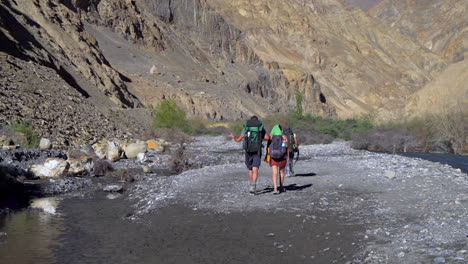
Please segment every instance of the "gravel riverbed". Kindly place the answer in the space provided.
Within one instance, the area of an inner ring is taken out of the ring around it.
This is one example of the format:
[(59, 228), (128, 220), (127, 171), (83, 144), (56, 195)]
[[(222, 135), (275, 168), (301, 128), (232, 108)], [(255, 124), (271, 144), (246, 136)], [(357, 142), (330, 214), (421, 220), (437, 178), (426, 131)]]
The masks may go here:
[(381, 154), (350, 149), (346, 141), (325, 145), (301, 146), (301, 160), (296, 165), (296, 177), (287, 178), (285, 184), (287, 192), (280, 195), (271, 195), (271, 170), (266, 163), (262, 163), (259, 180), (257, 185), (258, 195), (249, 195), (247, 191), (248, 185), (240, 144), (228, 141), (221, 137), (200, 138), (187, 149), (205, 160), (218, 159), (215, 163), (219, 164), (185, 172), (177, 176), (165, 177), (148, 177), (137, 183), (128, 196), (136, 208), (132, 219), (139, 222), (146, 213), (157, 213), (158, 209), (174, 204), (184, 204), (195, 210), (204, 210), (225, 214), (244, 212), (268, 213), (277, 212), (285, 212), (302, 219), (302, 225), (314, 225), (314, 215), (333, 212), (337, 218), (330, 221), (358, 224), (365, 227), (362, 232), (355, 235), (362, 246), (352, 260), (356, 263), (430, 263), (434, 262), (465, 263), (468, 259), (468, 177), (458, 169), (449, 166), (420, 159), (387, 154)]
[[(240, 144), (222, 137), (198, 137), (184, 148), (193, 168), (178, 175), (170, 174), (170, 162), (174, 157), (169, 153), (149, 152), (145, 161), (122, 160), (112, 164), (115, 169), (126, 169), (136, 182), (122, 183), (113, 176), (98, 178), (65, 178), (48, 183), (60, 192), (80, 188), (81, 195), (68, 194), (51, 203), (46, 199), (49, 209), (56, 213), (54, 223), (60, 223), (60, 227), (46, 226), (54, 235), (46, 242), (39, 238), (41, 248), (60, 241), (40, 263), (176, 263), (246, 263), (434, 263), (466, 263), (468, 259), (468, 175), (457, 168), (416, 158), (354, 150), (349, 147), (347, 142), (336, 142), (326, 145), (301, 146), (300, 159), (295, 168), (296, 176), (286, 178), (286, 192), (279, 195), (272, 195), (271, 168), (262, 161), (256, 195), (248, 194), (247, 171), (243, 163), (244, 157)], [(0, 259), (19, 262), (22, 258), (10, 250), (16, 243), (23, 244), (15, 236), (21, 235), (25, 241), (32, 240), (30, 233), (19, 233), (7, 223), (0, 231)], [(124, 192), (108, 194), (101, 191), (104, 184), (124, 184)], [(18, 170), (25, 170), (29, 163), (21, 163), (22, 158), (15, 158), (10, 161), (8, 156), (2, 156), (3, 160)], [(7, 219), (21, 218), (24, 213), (11, 213)], [(143, 173), (143, 166), (152, 167), (153, 173)], [(86, 185), (74, 183), (75, 179), (83, 181)], [(20, 255), (34, 257), (42, 253)]]

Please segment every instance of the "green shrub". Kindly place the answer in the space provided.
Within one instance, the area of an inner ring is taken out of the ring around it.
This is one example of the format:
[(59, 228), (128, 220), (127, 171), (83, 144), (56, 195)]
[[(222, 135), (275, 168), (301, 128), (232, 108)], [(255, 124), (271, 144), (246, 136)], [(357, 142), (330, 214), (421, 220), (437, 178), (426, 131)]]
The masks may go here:
[(162, 128), (176, 128), (181, 129), (185, 131), (187, 128), (186, 112), (178, 106), (175, 100), (171, 99), (167, 99), (158, 105), (153, 109), (153, 127), (157, 129)]
[(172, 99), (166, 99), (158, 105), (153, 109), (153, 127), (157, 130), (174, 131), (178, 131), (193, 135), (213, 134), (213, 130), (208, 128), (209, 121), (199, 118), (186, 118), (186, 112)]
[(39, 145), (40, 137), (39, 133), (36, 132), (28, 121), (14, 121), (9, 127), (12, 131), (22, 133), (26, 136), (27, 142), (27, 144), (23, 147), (27, 148), (36, 147)]

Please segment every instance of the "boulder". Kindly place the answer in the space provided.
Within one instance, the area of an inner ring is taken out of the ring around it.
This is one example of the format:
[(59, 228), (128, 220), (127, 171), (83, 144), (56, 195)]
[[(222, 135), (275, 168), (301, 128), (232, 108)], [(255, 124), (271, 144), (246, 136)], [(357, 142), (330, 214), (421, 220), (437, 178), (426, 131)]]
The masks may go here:
[(68, 171), (70, 165), (66, 160), (58, 158), (48, 158), (45, 162), (45, 163), (41, 165), (37, 164), (32, 166), (30, 170), (35, 176), (43, 178), (46, 177), (50, 177), (54, 178), (59, 177), (65, 175)]
[(127, 146), (124, 150), (127, 157), (128, 158), (136, 158), (139, 153), (144, 153), (147, 151), (147, 147), (145, 142), (138, 142), (136, 143), (132, 143)]
[(95, 153), (94, 149), (91, 145), (87, 144), (85, 144), (81, 146), (80, 151), (84, 153), (84, 154), (88, 156), (92, 156), (96, 154)]
[(39, 148), (42, 149), (51, 149), (52, 147), (52, 143), (50, 139), (45, 138), (41, 138), (39, 145)]
[(83, 156), (79, 158), (70, 158), (66, 161), (70, 164), (70, 167), (68, 171), (68, 173), (74, 176), (77, 176), (90, 175), (91, 172), (94, 166), (94, 162), (93, 161), (90, 157)]
[(99, 142), (92, 145), (92, 147), (96, 155), (99, 159), (105, 159), (107, 154), (107, 142)]
[(155, 141), (157, 140), (148, 140), (147, 143), (147, 147), (149, 150), (153, 150), (159, 152), (164, 152), (166, 143), (165, 141), (161, 140)]
[(120, 146), (117, 142), (109, 141), (107, 144), (107, 152), (106, 156), (108, 160), (114, 162), (120, 160), (122, 150)]

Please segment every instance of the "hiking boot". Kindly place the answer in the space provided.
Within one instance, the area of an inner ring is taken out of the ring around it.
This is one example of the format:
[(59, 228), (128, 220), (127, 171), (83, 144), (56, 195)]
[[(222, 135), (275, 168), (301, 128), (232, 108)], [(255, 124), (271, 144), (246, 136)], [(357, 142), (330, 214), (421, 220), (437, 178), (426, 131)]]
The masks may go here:
[(253, 185), (252, 184), (249, 188), (249, 192), (252, 194), (256, 194), (256, 187)]

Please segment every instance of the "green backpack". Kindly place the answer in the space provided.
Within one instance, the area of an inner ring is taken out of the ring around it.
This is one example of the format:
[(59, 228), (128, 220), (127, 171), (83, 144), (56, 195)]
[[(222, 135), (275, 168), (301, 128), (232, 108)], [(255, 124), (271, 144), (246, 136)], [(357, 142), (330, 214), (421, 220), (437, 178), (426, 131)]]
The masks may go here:
[(244, 150), (248, 153), (255, 153), (261, 150), (262, 146), (262, 131), (264, 130), (264, 126), (263, 125), (260, 121), (256, 120), (249, 120), (244, 123), (244, 125), (245, 135), (243, 144)]

